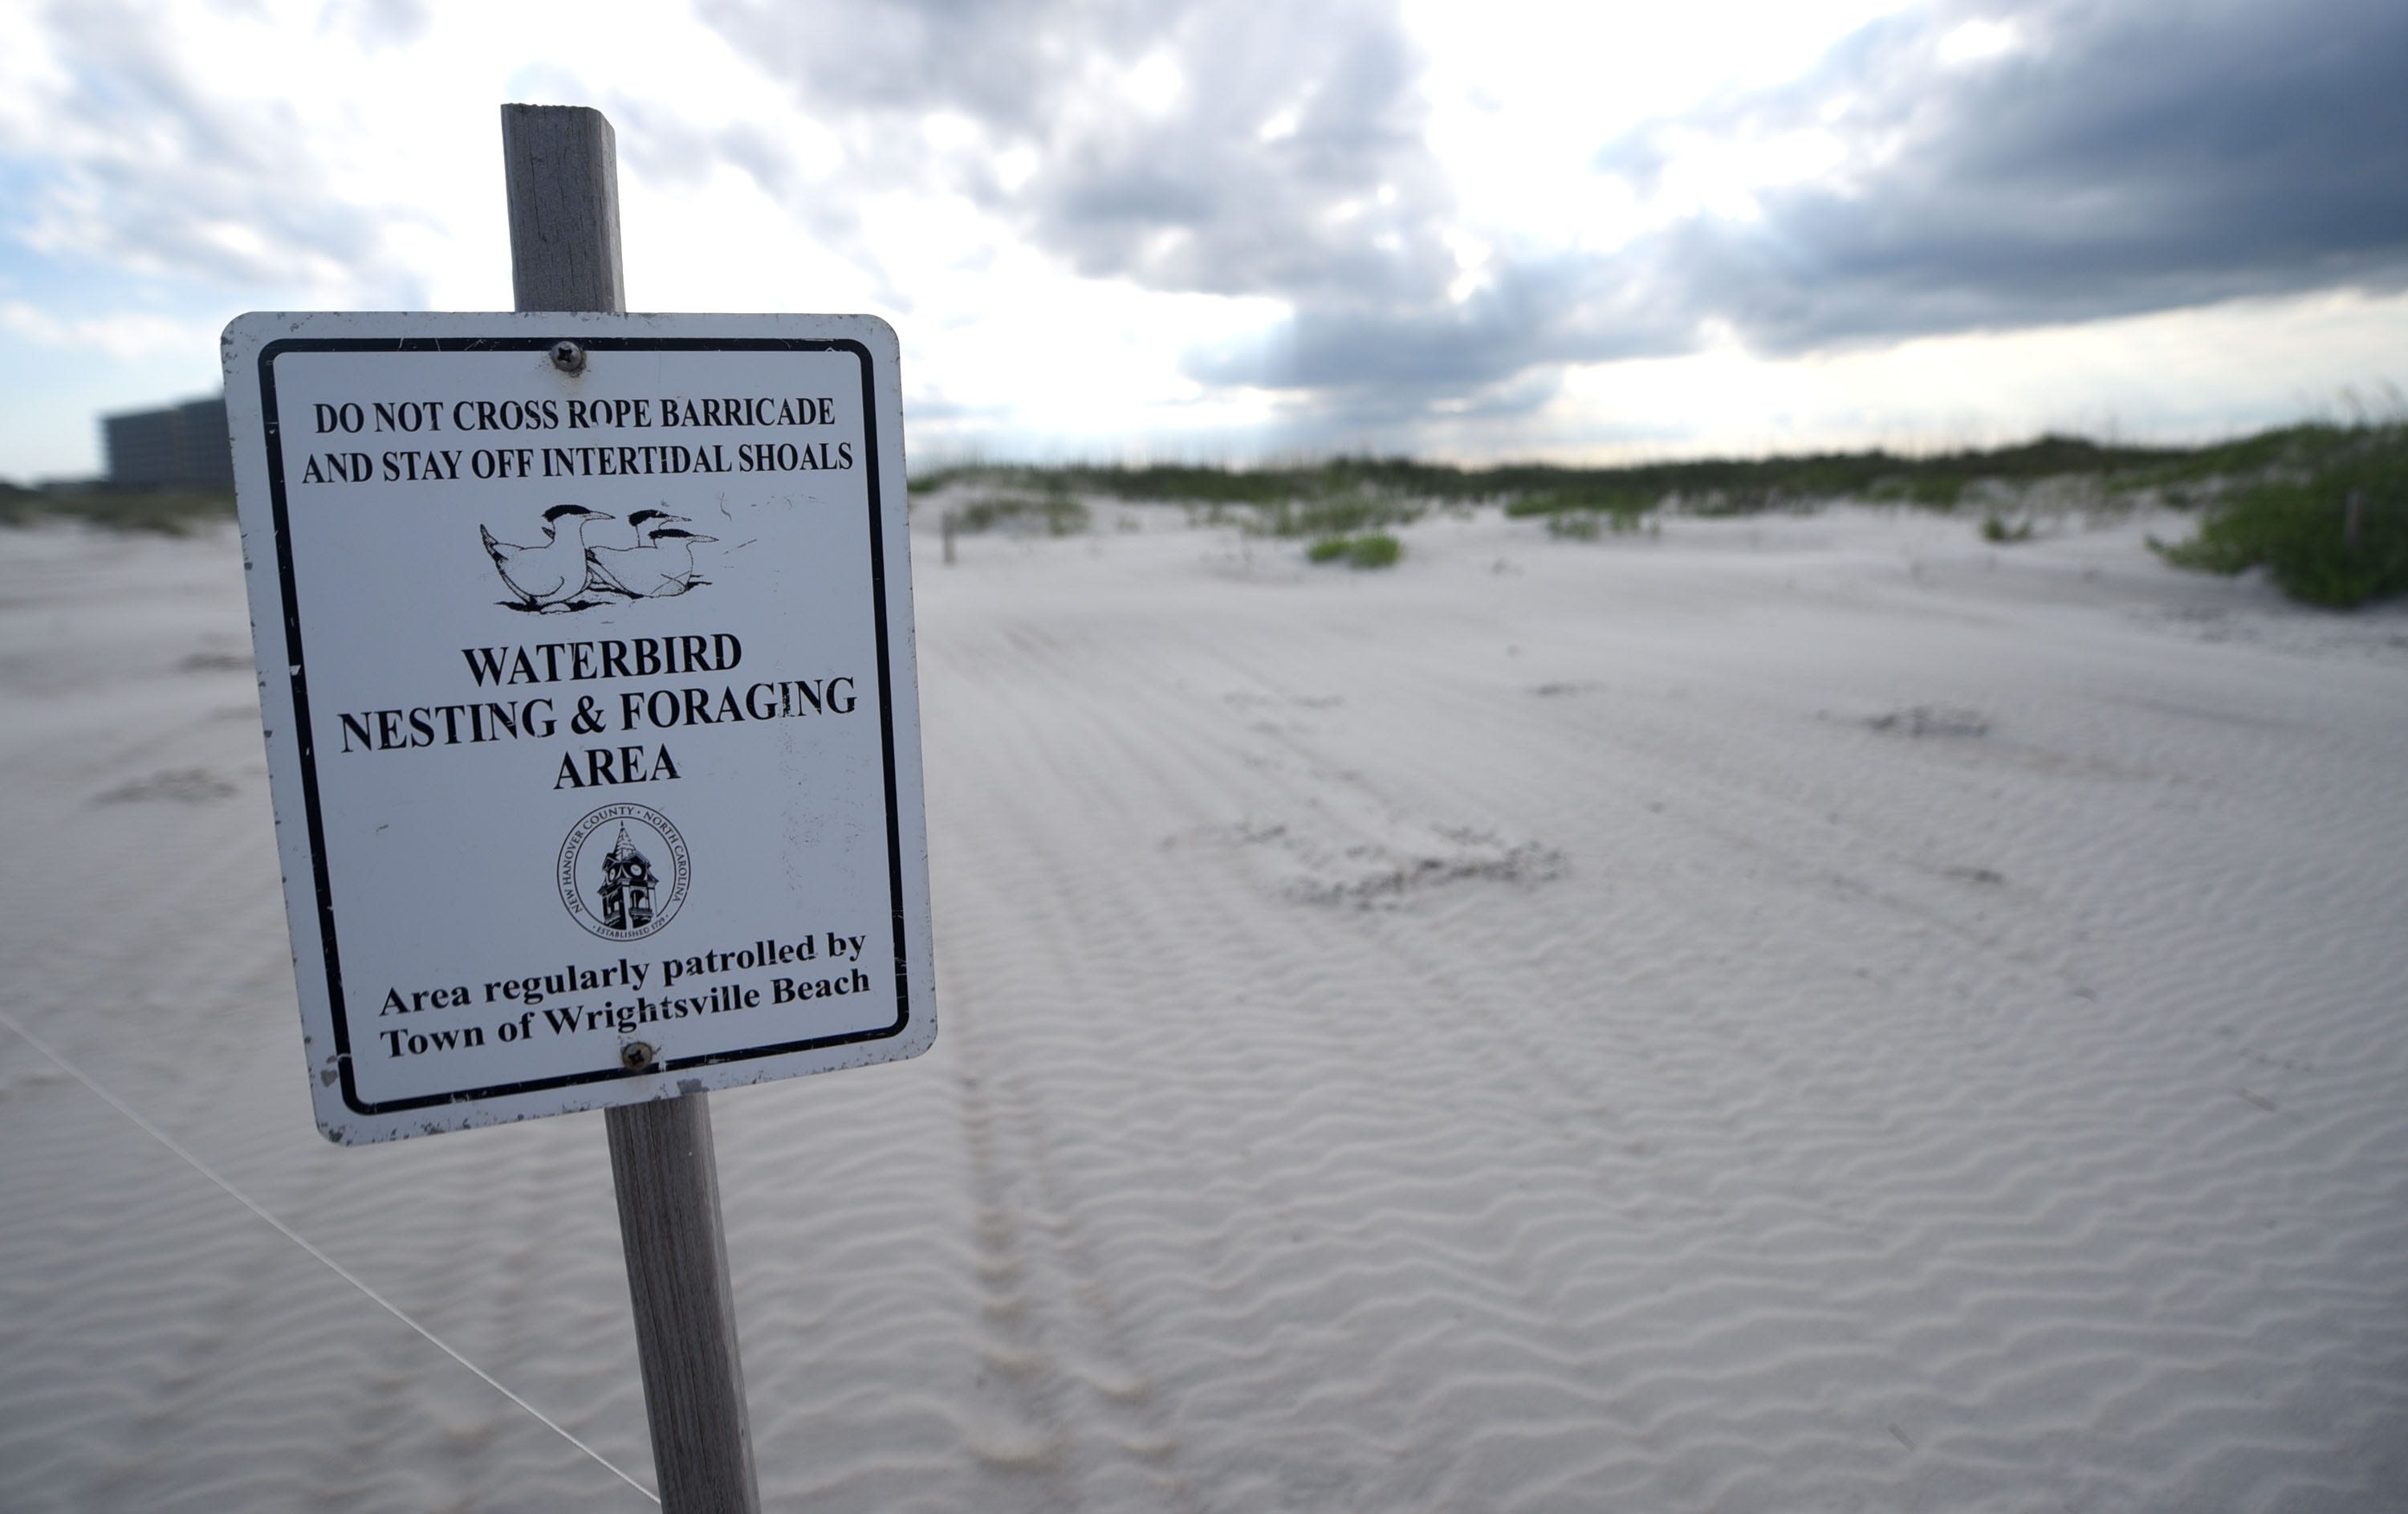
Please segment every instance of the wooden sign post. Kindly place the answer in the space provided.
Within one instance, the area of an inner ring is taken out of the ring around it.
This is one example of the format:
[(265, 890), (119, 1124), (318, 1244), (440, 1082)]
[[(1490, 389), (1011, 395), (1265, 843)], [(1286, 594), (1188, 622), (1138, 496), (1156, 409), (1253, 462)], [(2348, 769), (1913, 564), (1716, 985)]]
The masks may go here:
[[(706, 1092), (696, 1090), (670, 1099), (609, 1107), (605, 1112), (650, 1426), (663, 1506), (671, 1514), (757, 1514), (759, 1507)], [(502, 115), (515, 307), (520, 311), (624, 311), (613, 129), (600, 112), (586, 108), (504, 105)]]

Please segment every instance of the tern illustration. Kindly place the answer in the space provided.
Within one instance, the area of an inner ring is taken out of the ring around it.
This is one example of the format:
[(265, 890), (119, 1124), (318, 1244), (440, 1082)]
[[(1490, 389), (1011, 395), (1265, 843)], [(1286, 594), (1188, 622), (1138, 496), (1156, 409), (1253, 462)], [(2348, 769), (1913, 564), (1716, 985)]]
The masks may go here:
[(589, 569), (589, 552), (583, 541), (584, 529), (594, 521), (616, 518), (578, 505), (563, 503), (544, 512), (544, 541), (522, 546), (499, 541), (480, 524), (480, 536), (502, 580), (518, 598), (517, 608), (532, 612), (564, 607), (586, 589)]
[(589, 567), (588, 588), (595, 593), (638, 598), (643, 597), (627, 584), (646, 577), (645, 570), (633, 565), (653, 561), (631, 555), (655, 551), (650, 533), (662, 526), (690, 522), (690, 518), (668, 512), (664, 501), (662, 508), (632, 511), (625, 519), (635, 537), (633, 547), (589, 547), (587, 554)]
[(628, 519), (638, 526), (639, 545), (629, 548), (595, 548), (588, 553), (595, 587), (639, 598), (675, 597), (709, 581), (698, 576), (693, 563), (693, 546), (718, 540), (659, 522), (686, 519), (664, 512), (645, 511), (633, 512)]

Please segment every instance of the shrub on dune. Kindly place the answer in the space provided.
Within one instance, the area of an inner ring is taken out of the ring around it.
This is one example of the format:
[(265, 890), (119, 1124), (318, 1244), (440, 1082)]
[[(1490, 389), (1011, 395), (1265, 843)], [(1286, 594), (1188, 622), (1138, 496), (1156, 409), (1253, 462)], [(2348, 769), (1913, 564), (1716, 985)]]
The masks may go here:
[(1393, 536), (1381, 531), (1354, 536), (1327, 536), (1314, 541), (1306, 549), (1307, 559), (1312, 563), (1326, 564), (1342, 560), (1354, 569), (1376, 569), (1393, 567), (1403, 554), (1402, 543)]
[(2408, 427), (2393, 425), (2369, 431), (2359, 442), (2322, 457), (2304, 476), (2262, 482), (2207, 516), (2193, 540), (2171, 544), (2151, 539), (2151, 546), (2174, 566), (2228, 575), (2263, 565), (2275, 584), (2293, 598), (2329, 608), (2346, 608), (2408, 592)]
[(1371, 533), (1354, 538), (1348, 546), (1347, 558), (1350, 567), (1357, 569), (1376, 569), (1395, 566), (1402, 555), (1402, 544), (1396, 537), (1383, 533)]

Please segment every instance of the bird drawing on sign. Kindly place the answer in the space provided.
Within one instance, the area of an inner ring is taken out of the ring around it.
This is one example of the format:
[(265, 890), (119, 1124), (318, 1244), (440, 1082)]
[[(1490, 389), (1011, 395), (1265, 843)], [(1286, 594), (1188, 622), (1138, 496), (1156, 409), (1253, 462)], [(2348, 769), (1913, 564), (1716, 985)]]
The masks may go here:
[(499, 575), (518, 598), (509, 607), (533, 613), (583, 608), (577, 600), (586, 588), (590, 570), (590, 555), (582, 535), (592, 522), (616, 518), (578, 505), (563, 503), (544, 512), (544, 541), (523, 546), (499, 541), (480, 524), (480, 534)]
[(636, 510), (624, 518), (635, 536), (634, 545), (627, 547), (595, 547), (588, 550), (589, 572), (588, 588), (595, 593), (638, 598), (645, 596), (631, 585), (647, 578), (647, 570), (640, 565), (654, 561), (649, 555), (658, 551), (652, 540), (652, 532), (661, 526), (690, 522), (690, 518), (670, 512), (665, 508)]
[(693, 563), (693, 548), (718, 539), (688, 531), (671, 523), (686, 519), (661, 512), (646, 511), (631, 513), (630, 521), (638, 525), (639, 545), (629, 548), (596, 548), (590, 553), (594, 587), (637, 598), (675, 597), (710, 581), (700, 576)]

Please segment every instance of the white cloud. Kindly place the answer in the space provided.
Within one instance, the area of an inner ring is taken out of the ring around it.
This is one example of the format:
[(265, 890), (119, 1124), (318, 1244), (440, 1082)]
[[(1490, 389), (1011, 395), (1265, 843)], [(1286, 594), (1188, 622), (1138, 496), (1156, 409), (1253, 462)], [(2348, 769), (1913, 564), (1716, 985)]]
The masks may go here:
[(44, 347), (73, 350), (95, 350), (124, 360), (188, 351), (214, 343), (219, 332), (205, 323), (157, 315), (129, 312), (100, 316), (63, 319), (18, 299), (0, 303), (0, 327)]
[(2408, 348), (2408, 295), (2374, 296), (2344, 292), (2243, 301), (2098, 323), (1920, 339), (1880, 349), (1769, 361), (1751, 355), (1731, 339), (1685, 356), (1583, 367), (1568, 374), (1555, 422), (1559, 447), (1576, 436), (1581, 417), (1611, 416), (1646, 440), (1577, 449), (1600, 461), (1674, 451), (1754, 453), (1882, 446), (1901, 449), (1996, 444), (2050, 430), (2136, 440), (2204, 440), (2336, 408), (2346, 387), (2375, 394), (2401, 372), (2398, 354)]
[(1942, 36), (1936, 48), (1942, 63), (1954, 66), (1964, 66), (1988, 62), (2022, 50), (2027, 44), (2021, 28), (2014, 19), (1975, 18), (1962, 22)]

